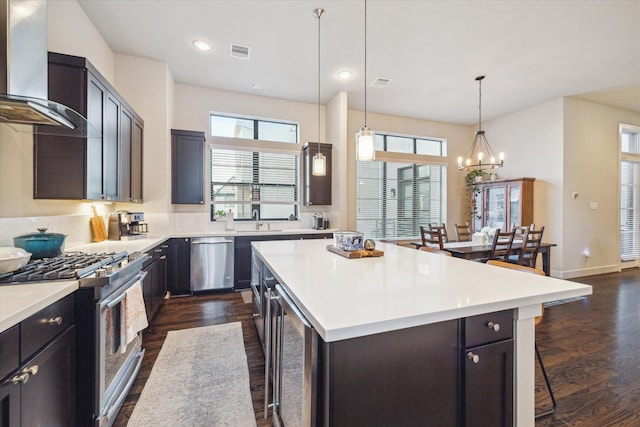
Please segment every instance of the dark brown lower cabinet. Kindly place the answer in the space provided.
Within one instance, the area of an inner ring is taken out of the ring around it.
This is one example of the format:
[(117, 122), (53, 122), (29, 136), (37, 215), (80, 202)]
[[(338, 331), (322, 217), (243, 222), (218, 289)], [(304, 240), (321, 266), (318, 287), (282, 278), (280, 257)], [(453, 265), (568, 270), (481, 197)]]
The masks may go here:
[(513, 425), (513, 339), (493, 343), (465, 350), (464, 413), (465, 418), (464, 427), (483, 427), (487, 426), (504, 427), (509, 427)]
[(75, 426), (75, 392), (76, 388), (75, 363), (75, 326), (72, 325), (45, 346), (0, 383), (0, 427), (61, 426)]
[(47, 346), (30, 361), (29, 366), (38, 366), (38, 373), (32, 376), (28, 382), (22, 384), (22, 401), (21, 410), (22, 426), (75, 426), (75, 326), (72, 326)]
[(459, 376), (457, 352), (458, 344), (458, 320), (444, 322), (340, 341), (322, 344), (319, 359), (324, 362), (322, 366), (324, 380), (321, 386), (324, 391), (320, 397), (320, 425), (336, 427), (343, 426), (392, 426), (396, 427), (431, 426), (458, 426), (457, 401)]
[(151, 321), (162, 304), (165, 295), (167, 291), (167, 285), (168, 243), (162, 243), (147, 252), (149, 258), (144, 264), (143, 269), (147, 274), (142, 283), (144, 301), (148, 320)]
[(189, 238), (173, 238), (169, 240), (169, 250), (167, 270), (168, 274), (168, 289), (172, 295), (183, 295), (190, 294), (190, 247), (191, 243)]

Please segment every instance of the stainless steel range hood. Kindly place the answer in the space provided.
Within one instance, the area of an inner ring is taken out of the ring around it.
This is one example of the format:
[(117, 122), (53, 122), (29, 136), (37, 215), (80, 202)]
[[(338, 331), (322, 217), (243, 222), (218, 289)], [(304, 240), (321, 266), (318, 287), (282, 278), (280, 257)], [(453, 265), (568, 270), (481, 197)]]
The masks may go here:
[(0, 0), (0, 24), (2, 25), (0, 35), (0, 123), (6, 124), (16, 131), (29, 133), (81, 137), (100, 137), (100, 131), (94, 128), (83, 116), (72, 109), (61, 104), (48, 100), (47, 23), (47, 0)]

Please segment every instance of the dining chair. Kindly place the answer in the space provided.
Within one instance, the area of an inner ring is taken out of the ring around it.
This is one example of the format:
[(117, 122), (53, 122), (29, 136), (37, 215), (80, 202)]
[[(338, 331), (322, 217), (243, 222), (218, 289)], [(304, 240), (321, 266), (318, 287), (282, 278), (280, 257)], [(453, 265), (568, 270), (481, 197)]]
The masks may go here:
[(458, 225), (457, 223), (453, 223), (456, 231), (458, 241), (471, 241), (472, 239), (472, 235), (471, 228), (468, 222), (467, 222), (463, 225)]
[(539, 230), (529, 230), (526, 239), (521, 246), (519, 255), (518, 264), (529, 267), (535, 268), (535, 267), (544, 229), (546, 227), (541, 226)]
[(445, 223), (437, 224), (439, 223), (431, 223), (430, 222), (429, 227), (430, 230), (434, 230), (438, 229), (441, 231), (441, 235), (444, 243), (448, 241), (448, 237)]
[(514, 223), (512, 227), (512, 231), (514, 232), (514, 237), (512, 247), (512, 251), (508, 258), (508, 262), (518, 264), (521, 251), (521, 247), (514, 247), (514, 245), (522, 245), (526, 241), (527, 237), (530, 227), (518, 225)]
[[(552, 414), (556, 411), (557, 404), (543, 361), (536, 342), (534, 342), (535, 353), (542, 372), (549, 395), (551, 399), (552, 405), (551, 409), (534, 415), (536, 419)], [(489, 260), (486, 264), (506, 268), (545, 276), (544, 270), (515, 264), (496, 260)], [(541, 312), (540, 316), (536, 316), (535, 321), (536, 326), (542, 321), (544, 314), (544, 306), (542, 303), (541, 308)]]
[(440, 249), (444, 249), (444, 243), (440, 228), (433, 230), (428, 230), (421, 226), (420, 225), (420, 229), (423, 247), (435, 247)]
[(514, 237), (514, 231), (508, 232), (502, 232), (499, 228), (495, 232), (491, 250), (489, 254), (488, 260), (500, 260), (508, 262)]
[(437, 254), (451, 257), (453, 255), (448, 251), (428, 246), (422, 246), (419, 250)]

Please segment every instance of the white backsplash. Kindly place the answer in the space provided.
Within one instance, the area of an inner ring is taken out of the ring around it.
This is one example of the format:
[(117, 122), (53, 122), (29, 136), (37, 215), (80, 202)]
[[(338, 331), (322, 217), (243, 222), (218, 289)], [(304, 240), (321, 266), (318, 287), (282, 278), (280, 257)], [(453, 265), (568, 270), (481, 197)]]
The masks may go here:
[[(71, 215), (7, 218), (0, 218), (0, 246), (14, 246), (13, 238), (20, 235), (37, 232), (37, 228), (48, 228), (47, 232), (66, 234), (65, 248), (91, 243), (90, 214), (73, 214)], [(145, 213), (145, 222), (147, 223), (150, 237), (164, 236), (176, 234), (181, 235), (192, 233), (214, 233), (227, 231), (227, 221), (217, 221), (211, 222), (208, 213), (203, 213), (176, 213), (170, 214), (156, 213)], [(263, 221), (262, 229), (270, 228), (280, 230), (302, 230), (311, 228), (313, 213), (301, 213), (298, 221)], [(235, 221), (232, 228), (237, 231), (247, 231), (255, 229), (255, 221)], [(108, 213), (102, 215), (106, 227), (108, 227)], [(331, 222), (331, 228), (336, 229), (335, 224)]]

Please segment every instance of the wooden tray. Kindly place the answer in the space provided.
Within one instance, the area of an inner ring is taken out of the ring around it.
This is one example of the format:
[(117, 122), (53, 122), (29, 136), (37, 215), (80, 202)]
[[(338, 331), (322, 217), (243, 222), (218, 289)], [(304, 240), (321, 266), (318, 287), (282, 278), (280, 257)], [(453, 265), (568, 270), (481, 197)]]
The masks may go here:
[(371, 257), (380, 257), (384, 255), (383, 251), (377, 249), (369, 250), (359, 250), (349, 251), (343, 250), (338, 248), (333, 245), (327, 245), (327, 249), (329, 251), (350, 259), (356, 258)]

